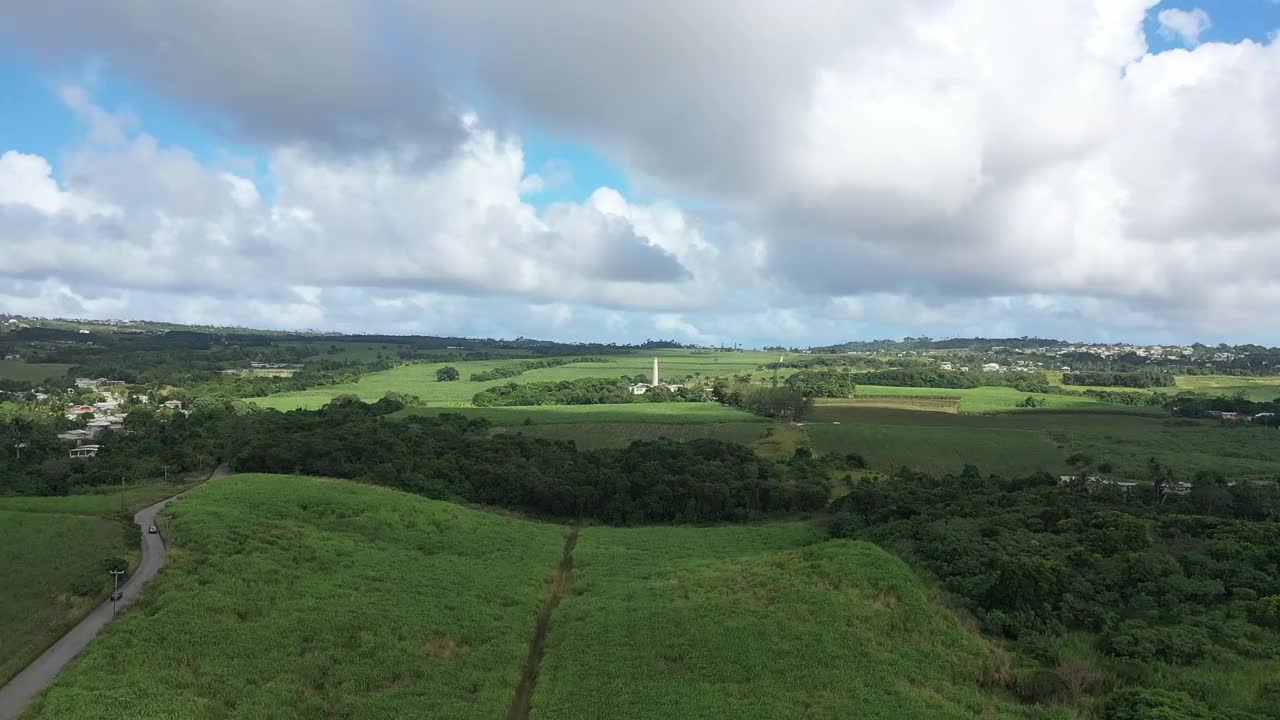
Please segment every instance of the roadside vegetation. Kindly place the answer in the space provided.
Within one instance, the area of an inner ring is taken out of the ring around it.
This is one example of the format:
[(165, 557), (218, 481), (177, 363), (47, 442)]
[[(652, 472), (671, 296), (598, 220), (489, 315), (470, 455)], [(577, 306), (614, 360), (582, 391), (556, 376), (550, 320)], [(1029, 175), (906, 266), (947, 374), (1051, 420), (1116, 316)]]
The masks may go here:
[(170, 483), (150, 482), (118, 487), (97, 487), (81, 494), (61, 496), (0, 496), (0, 568), (11, 581), (5, 589), (7, 601), (0, 604), (0, 685), (9, 679), (106, 598), (114, 585), (108, 570), (125, 569), (131, 573), (139, 558), (139, 529), (131, 518), (137, 510), (184, 491), (204, 476), (202, 472)]
[(137, 554), (137, 528), (116, 515), (120, 508), (118, 495), (112, 503), (81, 502), (61, 503), (72, 498), (0, 498), (0, 564), (5, 580), (4, 601), (0, 603), (0, 686), (5, 683), (105, 598), (112, 585), (108, 569), (121, 569)]
[(533, 620), (543, 599), (543, 582), (561, 556), (564, 528), (505, 517), (353, 483), (292, 477), (239, 475), (201, 486), (170, 506), (166, 537), (173, 547), (168, 564), (133, 608), (105, 631), (33, 706), (31, 720), (101, 719), (105, 697), (117, 717), (212, 718), (503, 718), (520, 673)]

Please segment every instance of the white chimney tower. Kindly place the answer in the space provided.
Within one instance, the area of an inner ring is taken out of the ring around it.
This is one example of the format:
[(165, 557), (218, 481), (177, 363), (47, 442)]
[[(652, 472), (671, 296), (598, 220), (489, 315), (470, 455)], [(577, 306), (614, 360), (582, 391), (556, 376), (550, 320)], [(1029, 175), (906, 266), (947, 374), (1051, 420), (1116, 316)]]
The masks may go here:
[(659, 359), (656, 357), (653, 358), (652, 381), (652, 386), (659, 386)]

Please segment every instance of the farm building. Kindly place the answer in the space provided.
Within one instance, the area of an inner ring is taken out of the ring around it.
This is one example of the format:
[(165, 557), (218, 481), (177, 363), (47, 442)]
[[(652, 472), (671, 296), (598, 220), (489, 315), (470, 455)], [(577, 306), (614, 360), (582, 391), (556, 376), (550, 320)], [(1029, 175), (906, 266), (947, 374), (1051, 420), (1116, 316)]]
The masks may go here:
[(651, 383), (637, 383), (630, 386), (631, 393), (635, 395), (641, 395), (656, 387), (663, 387), (673, 391), (683, 387), (681, 384), (660, 383), (659, 360), (656, 356), (653, 360)]

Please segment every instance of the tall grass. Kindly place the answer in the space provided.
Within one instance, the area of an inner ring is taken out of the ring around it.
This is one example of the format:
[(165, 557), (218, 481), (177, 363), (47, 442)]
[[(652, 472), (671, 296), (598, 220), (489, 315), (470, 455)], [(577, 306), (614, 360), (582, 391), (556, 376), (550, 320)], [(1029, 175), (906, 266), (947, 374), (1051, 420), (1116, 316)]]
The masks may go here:
[(558, 609), (531, 717), (564, 720), (608, 717), (671, 720), (702, 718), (855, 718), (895, 720), (1023, 717), (1018, 708), (982, 692), (978, 683), (991, 656), (987, 647), (937, 604), (905, 564), (873, 545), (857, 542), (814, 542), (814, 531), (801, 524), (715, 528), (585, 529), (575, 551), (573, 591)]
[(502, 718), (519, 675), (532, 623), (543, 596), (543, 584), (560, 557), (564, 528), (500, 516), (352, 483), (281, 476), (238, 475), (201, 486), (173, 504), (166, 530), (172, 548), (167, 566), (125, 616), (111, 625), (35, 705), (31, 718), (66, 720), (110, 716), (133, 718)]

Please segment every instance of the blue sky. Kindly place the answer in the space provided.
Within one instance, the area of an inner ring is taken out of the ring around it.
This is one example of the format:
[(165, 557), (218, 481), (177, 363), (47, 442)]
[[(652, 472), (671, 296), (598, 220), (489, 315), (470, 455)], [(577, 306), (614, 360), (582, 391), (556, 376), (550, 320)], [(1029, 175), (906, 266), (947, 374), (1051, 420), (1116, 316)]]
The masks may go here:
[[(731, 28), (675, 3), (623, 5), (603, 14), (575, 2), (543, 11), (504, 0), (478, 0), (465, 6), (411, 8), (396, 16), (351, 2), (301, 16), (284, 3), (243, 18), (216, 6), (153, 10), (106, 4), (81, 13), (66, 5), (14, 13), (0, 39), (0, 149), (48, 161), (55, 184), (37, 194), (39, 164), (0, 166), (0, 203), (35, 203), (42, 213), (104, 212), (112, 223), (69, 228), (65, 220), (0, 238), (25, 265), (0, 269), (0, 306), (88, 314), (169, 314), (163, 319), (226, 320), (285, 326), (496, 332), (623, 340), (672, 335), (694, 341), (833, 342), (843, 337), (991, 333), (1280, 342), (1279, 330), (1238, 315), (1229, 293), (1192, 298), (1181, 288), (1219, 286), (1226, 277), (1253, 282), (1252, 301), (1270, 295), (1280, 241), (1271, 158), (1277, 101), (1263, 94), (1271, 53), (1194, 52), (1201, 43), (1269, 42), (1280, 23), (1278, 0), (1163, 1), (1141, 20), (1150, 49), (1167, 60), (1143, 63), (1145, 88), (1110, 86), (1125, 74), (1079, 48), (1100, 21), (1092, 1), (1048, 0), (1040, 14), (1013, 0), (999, 18), (982, 1), (955, 5), (976, 12), (975, 65), (1034, 66), (1039, 57), (1008, 57), (1010, 33), (1034, 32), (1052, 62), (1008, 77), (955, 76), (967, 66), (912, 37), (912, 12), (856, 0), (835, 5), (850, 18), (839, 23), (800, 4), (785, 19), (751, 9)], [(375, 168), (407, 143), (457, 142), (431, 125), (440, 98), (477, 114), (480, 132), (518, 139), (526, 173), (543, 177), (544, 189), (531, 193), (491, 149), (446, 170), (426, 162)], [(162, 156), (130, 156), (127, 148), (96, 148), (85, 123), (58, 96), (68, 85), (83, 88), (95, 108), (139, 121), (126, 131), (156, 137)], [(120, 245), (113, 251), (149, 264), (131, 279), (76, 276), (63, 269), (76, 243), (105, 233)], [(1160, 12), (1202, 10), (1211, 21), (1195, 43), (1161, 31)], [(824, 72), (863, 104), (796, 94)], [(858, 34), (864, 11), (902, 35), (898, 45)], [(254, 290), (249, 277), (271, 262), (284, 263), (278, 288)], [(411, 309), (455, 305), (486, 313), (463, 323)], [(886, 78), (881, 52), (920, 60), (912, 74)], [(1094, 179), (1077, 187), (1054, 175), (1067, 147), (1074, 176)], [(165, 147), (190, 151), (200, 168), (166, 165)], [(1026, 136), (1005, 147), (1008, 126), (984, 126), (1009, 114)], [(363, 318), (330, 305), (338, 299), (386, 311)], [(206, 267), (235, 268), (229, 281), (195, 281)], [(1199, 92), (1171, 91), (1170, 73), (1195, 79)], [(236, 176), (250, 183), (257, 201), (226, 192)], [(277, 189), (286, 187), (295, 206), (277, 213)], [(91, 149), (71, 179), (65, 157)], [(866, 67), (835, 62), (856, 48)], [(481, 249), (489, 263), (472, 264), (461, 250)], [(296, 39), (286, 47), (261, 42), (286, 34)], [(1231, 184), (1247, 189), (1217, 198)]]
[(1177, 41), (1166, 38), (1159, 33), (1158, 11), (1168, 8), (1179, 8), (1189, 10), (1199, 7), (1209, 14), (1213, 25), (1201, 36), (1201, 42), (1236, 42), (1245, 38), (1264, 43), (1270, 34), (1280, 27), (1280, 3), (1273, 0), (1204, 0), (1196, 3), (1186, 4), (1165, 2), (1153, 9), (1148, 15), (1146, 26), (1148, 42), (1153, 52), (1181, 46)]
[[(0, 114), (0, 136), (8, 146), (43, 155), (52, 162), (57, 173), (59, 152), (79, 139), (84, 129), (56, 96), (59, 84), (70, 82), (89, 86), (97, 104), (111, 111), (132, 113), (140, 118), (143, 129), (163, 143), (186, 147), (204, 162), (217, 163), (229, 154), (239, 158), (256, 157), (265, 166), (265, 151), (219, 134), (198, 118), (190, 117), (184, 110), (133, 85), (99, 61), (89, 58), (70, 64), (40, 65), (18, 51), (0, 44), (0, 105), (16, 110)], [(629, 195), (634, 191), (623, 169), (587, 144), (543, 129), (526, 121), (513, 128), (523, 139), (528, 171), (542, 173), (552, 166), (562, 169), (568, 180), (530, 198), (536, 206), (565, 201), (582, 202), (598, 187), (611, 187)], [(1184, 46), (1177, 38), (1169, 38), (1159, 32), (1158, 12), (1165, 8), (1204, 9), (1212, 18), (1212, 25), (1201, 37), (1202, 42), (1235, 42), (1245, 38), (1264, 43), (1280, 26), (1280, 0), (1205, 0), (1190, 4), (1164, 2), (1148, 13), (1145, 25), (1149, 47), (1155, 52)], [(455, 73), (455, 86), (466, 94), (469, 84)], [(386, 36), (396, 44), (411, 42), (396, 33)], [(707, 201), (694, 197), (685, 197), (684, 204), (699, 205)], [(478, 92), (473, 101), (482, 109), (486, 103)]]

